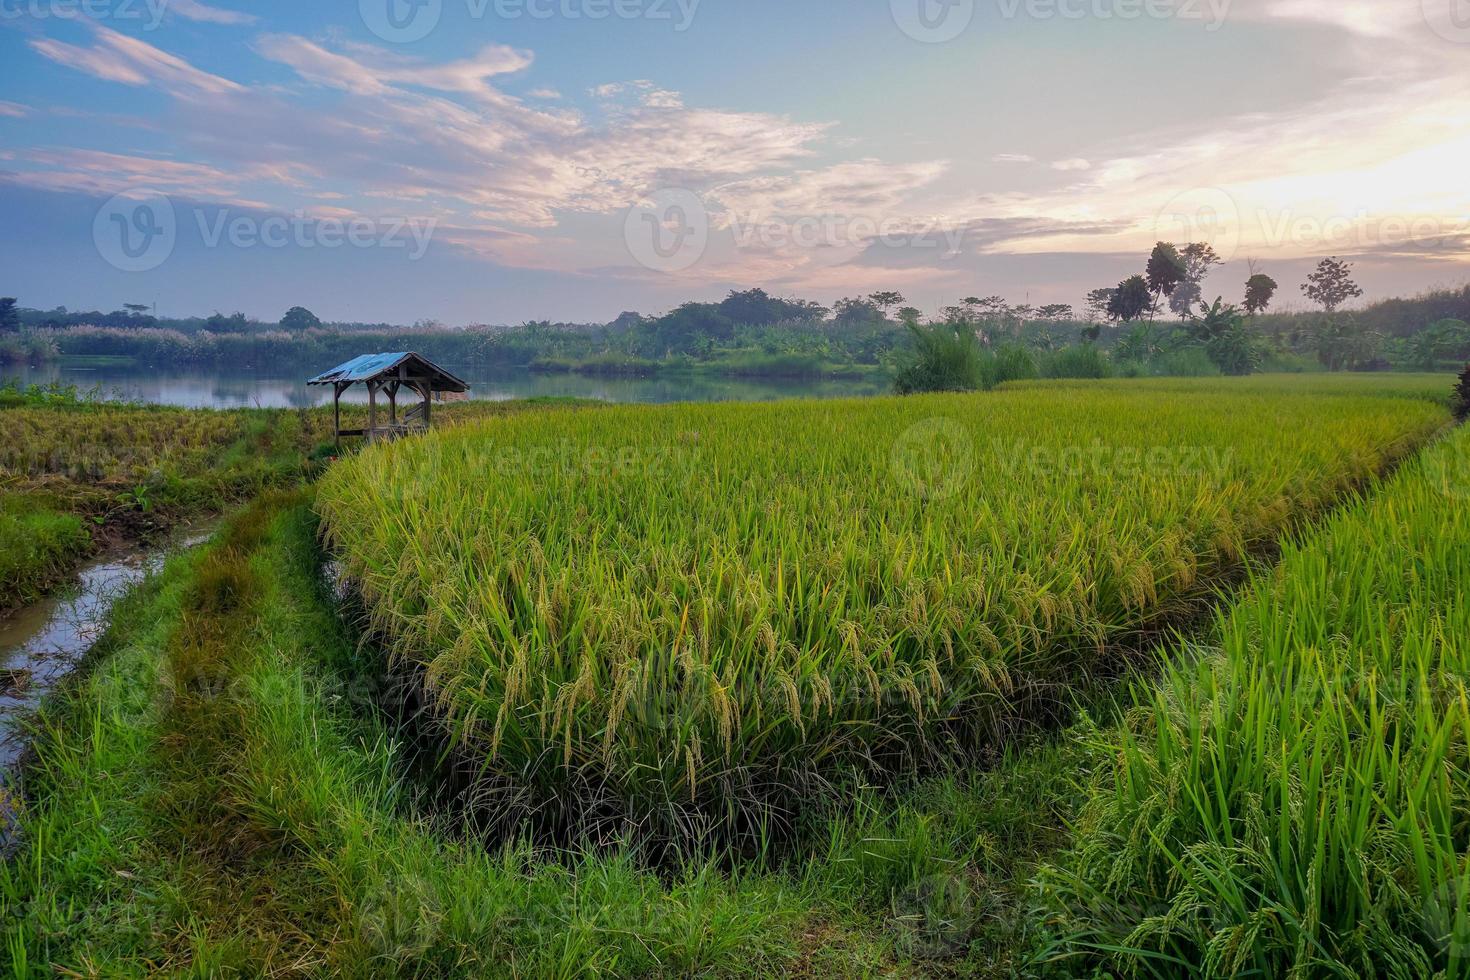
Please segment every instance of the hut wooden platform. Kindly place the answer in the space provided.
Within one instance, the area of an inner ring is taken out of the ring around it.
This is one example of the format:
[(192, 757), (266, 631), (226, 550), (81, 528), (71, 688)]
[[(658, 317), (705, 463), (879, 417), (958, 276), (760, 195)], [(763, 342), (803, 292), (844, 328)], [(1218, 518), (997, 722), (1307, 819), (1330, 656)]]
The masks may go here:
[[(433, 400), (450, 395), (463, 395), (469, 391), (468, 384), (420, 355), (409, 351), (362, 355), (309, 380), (307, 384), (313, 386), (331, 385), (333, 389), (334, 427), (338, 444), (344, 436), (362, 436), (371, 441), (391, 439), (426, 430), (431, 425)], [(355, 384), (364, 384), (368, 390), (369, 420), (366, 429), (342, 429), (340, 403), (343, 394)], [(398, 412), (398, 394), (405, 389), (414, 393), (418, 400), (400, 419)], [(387, 397), (387, 418), (380, 421), (378, 401), (381, 394)]]

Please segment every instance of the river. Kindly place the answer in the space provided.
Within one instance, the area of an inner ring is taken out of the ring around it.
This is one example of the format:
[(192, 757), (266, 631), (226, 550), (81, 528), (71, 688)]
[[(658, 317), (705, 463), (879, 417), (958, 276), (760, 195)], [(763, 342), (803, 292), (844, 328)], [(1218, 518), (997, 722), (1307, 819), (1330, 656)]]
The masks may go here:
[(157, 569), (171, 550), (190, 547), (206, 540), (217, 521), (210, 521), (180, 532), (169, 543), (149, 549), (135, 548), (120, 550), (94, 560), (81, 569), (73, 585), (0, 620), (0, 858), (16, 847), (15, 769), (29, 741), (31, 720), (43, 699), (77, 667), (106, 628), (112, 605), (147, 575)]
[[(330, 403), (330, 388), (307, 388), (304, 379), (334, 365), (300, 365), (282, 369), (160, 368), (65, 359), (58, 363), (32, 367), (13, 365), (0, 367), (0, 380), (12, 379), (25, 384), (58, 382), (85, 390), (97, 389), (103, 397), (194, 408), (309, 407)], [(689, 375), (668, 375), (656, 378), (606, 378), (567, 374), (543, 374), (447, 364), (443, 365), (471, 384), (471, 396), (476, 399), (505, 400), (539, 397), (569, 397), (631, 403), (662, 403), (684, 401), (763, 401), (790, 398), (820, 398), (871, 395), (886, 392), (888, 385), (880, 380), (779, 379), (744, 379)], [(358, 387), (343, 400), (365, 401), (367, 395)]]

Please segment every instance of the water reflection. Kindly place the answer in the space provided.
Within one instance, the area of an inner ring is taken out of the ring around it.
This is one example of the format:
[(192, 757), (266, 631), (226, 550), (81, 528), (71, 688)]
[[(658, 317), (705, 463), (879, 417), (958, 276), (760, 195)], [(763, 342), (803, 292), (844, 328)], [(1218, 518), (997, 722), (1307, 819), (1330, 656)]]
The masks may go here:
[[(24, 384), (57, 382), (85, 389), (99, 388), (106, 397), (194, 408), (287, 407), (305, 408), (330, 403), (331, 389), (307, 388), (305, 379), (317, 366), (305, 366), (293, 377), (278, 369), (151, 368), (128, 365), (94, 366), (64, 362), (36, 367), (0, 366), (0, 378), (17, 380)], [(538, 397), (570, 397), (632, 403), (661, 403), (681, 401), (758, 401), (791, 398), (819, 398), (879, 394), (888, 386), (876, 381), (793, 379), (739, 379), (697, 376), (650, 378), (600, 378), (569, 374), (547, 375), (448, 364), (444, 366), (469, 382), (475, 399), (504, 400)], [(366, 402), (366, 393), (360, 387), (343, 396), (345, 401)]]

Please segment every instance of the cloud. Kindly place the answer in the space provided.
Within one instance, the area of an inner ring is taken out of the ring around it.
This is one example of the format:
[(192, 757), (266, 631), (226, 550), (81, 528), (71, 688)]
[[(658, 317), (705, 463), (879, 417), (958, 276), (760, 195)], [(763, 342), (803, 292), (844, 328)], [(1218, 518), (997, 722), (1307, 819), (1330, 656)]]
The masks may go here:
[(158, 49), (103, 30), (94, 49), (44, 42), (41, 53), (101, 78), (133, 85), (153, 84), (176, 97), (178, 117), (168, 125), (195, 154), (252, 172), (281, 159), (305, 161), (296, 173), (315, 170), (317, 188), (352, 195), (367, 207), (372, 201), (410, 203), (426, 212), (534, 229), (553, 229), (567, 212), (610, 216), (659, 186), (709, 186), (781, 168), (813, 155), (812, 144), (824, 138), (828, 125), (795, 122), (776, 115), (687, 107), (676, 94), (640, 81), (619, 88), (635, 98), (609, 105), (592, 120), (570, 110), (536, 108), (494, 87), (494, 79), (529, 68), (531, 55), (501, 46), (487, 46), (470, 58), (436, 65), (364, 45), (332, 47), (292, 35), (266, 35), (255, 41), (258, 53), (293, 69), (302, 83), (337, 93), (327, 104), (305, 105), (290, 88), (247, 89), (203, 72)]
[(905, 164), (891, 164), (871, 157), (818, 169), (801, 170), (788, 174), (758, 177), (724, 184), (711, 189), (711, 195), (732, 213), (757, 220), (781, 219), (790, 220), (818, 216), (888, 218), (903, 214), (904, 202), (915, 189), (930, 185), (950, 168), (947, 160)]
[[(631, 261), (622, 235), (625, 210), (662, 187), (688, 189), (707, 202), (716, 235), (706, 259), (683, 274), (688, 283), (756, 282), (829, 289), (893, 273), (897, 284), (962, 285), (977, 260), (1067, 253), (1103, 264), (1145, 250), (1160, 234), (1160, 215), (1177, 195), (1216, 189), (1239, 210), (1233, 232), (1245, 254), (1302, 257), (1319, 246), (1292, 224), (1366, 213), (1368, 223), (1386, 216), (1466, 215), (1461, 172), (1470, 148), (1470, 80), (1419, 50), (1425, 29), (1398, 15), (1363, 20), (1364, 5), (1296, 0), (1237, 0), (1244, 19), (1324, 33), (1343, 57), (1343, 79), (1315, 103), (1282, 103), (1235, 117), (1204, 112), (1115, 139), (1078, 140), (1055, 159), (996, 152), (993, 163), (1038, 165), (986, 173), (992, 185), (975, 188), (949, 159), (888, 160), (854, 153), (829, 121), (687, 104), (683, 95), (646, 78), (592, 86), (588, 102), (573, 109), (546, 85), (519, 96), (500, 89), (505, 80), (535, 84), (533, 53), (492, 43), (461, 59), (437, 62), (365, 44), (277, 33), (255, 38), (255, 53), (295, 73), (287, 85), (248, 87), (206, 72), (158, 48), (95, 26), (90, 44), (74, 45), (43, 38), (29, 42), (44, 57), (112, 83), (155, 87), (172, 97), (172, 113), (150, 118), (147, 127), (175, 135), (177, 155), (199, 163), (59, 150), (23, 156), (10, 180), (101, 192), (138, 180), (193, 198), (312, 208), (327, 200), (342, 213), (438, 219), (436, 239), (507, 266), (654, 279)], [(804, 244), (789, 233), (828, 220), (837, 230)], [(1425, 248), (1415, 238), (1368, 246), (1393, 255)], [(786, 232), (769, 239), (748, 232), (763, 222)], [(925, 235), (935, 248), (903, 241)], [(1445, 235), (1451, 252), (1463, 239)]]
[(193, 21), (226, 25), (248, 25), (256, 22), (257, 18), (252, 15), (210, 6), (198, 0), (166, 0), (168, 13)]
[(641, 79), (625, 82), (618, 82), (599, 85), (590, 89), (589, 93), (599, 100), (614, 101), (623, 96), (630, 96), (635, 103), (654, 108), (681, 108), (683, 104), (682, 96), (676, 92), (661, 88), (651, 81)]
[(30, 111), (29, 107), (18, 103), (0, 100), (0, 117), (15, 118), (23, 118), (28, 115)]
[(206, 164), (83, 149), (24, 150), (16, 160), (45, 169), (13, 171), (6, 175), (11, 182), (54, 190), (74, 191), (107, 196), (143, 188), (191, 200), (252, 207), (265, 207), (262, 203), (244, 196), (241, 189), (249, 182), (261, 180), (297, 186), (300, 180), (291, 167), (278, 164), (245, 169), (218, 167)]
[(1248, 2), (1238, 12), (1245, 15), (1283, 20), (1295, 20), (1325, 25), (1369, 38), (1401, 37), (1425, 25), (1426, 8), (1421, 10), (1420, 2), (1426, 5), (1454, 1), (1450, 0), (1421, 0), (1411, 3), (1385, 3), (1380, 0), (1267, 0), (1263, 3), (1258, 0), (1253, 4)]
[(244, 87), (232, 81), (196, 68), (185, 61), (144, 42), (90, 22), (97, 44), (89, 49), (48, 38), (31, 39), (30, 46), (43, 56), (57, 63), (105, 80), (136, 86), (155, 85), (177, 97), (186, 98), (202, 95), (217, 95), (244, 91)]
[(364, 45), (355, 46), (356, 58), (330, 51), (315, 43), (294, 35), (268, 34), (257, 40), (256, 48), (264, 57), (290, 66), (305, 80), (361, 95), (382, 95), (393, 83), (443, 92), (459, 93), (493, 103), (504, 103), (506, 99), (487, 83), (491, 78), (524, 70), (533, 63), (529, 53), (501, 45), (487, 45), (472, 57), (436, 65), (392, 54)]

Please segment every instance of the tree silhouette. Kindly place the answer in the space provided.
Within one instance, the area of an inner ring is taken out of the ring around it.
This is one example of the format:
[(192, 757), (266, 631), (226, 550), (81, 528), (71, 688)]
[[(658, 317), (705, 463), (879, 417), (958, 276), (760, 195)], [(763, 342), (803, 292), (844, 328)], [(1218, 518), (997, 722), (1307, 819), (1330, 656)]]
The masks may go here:
[(1185, 260), (1173, 244), (1160, 241), (1155, 246), (1146, 266), (1146, 283), (1148, 289), (1156, 299), (1172, 296), (1177, 287), (1187, 279), (1188, 269)]
[(1156, 310), (1152, 291), (1145, 277), (1136, 275), (1121, 282), (1112, 293), (1108, 303), (1107, 314), (1110, 319), (1126, 323), (1139, 319)]
[(1329, 257), (1322, 260), (1315, 271), (1309, 275), (1301, 290), (1308, 298), (1321, 305), (1326, 312), (1333, 314), (1345, 301), (1363, 296), (1363, 291), (1351, 277), (1352, 264), (1336, 257)]
[(300, 331), (321, 326), (321, 321), (310, 311), (303, 307), (297, 306), (287, 311), (280, 322), (280, 327), (287, 331)]
[(1246, 293), (1244, 306), (1247, 313), (1253, 316), (1263, 312), (1268, 308), (1278, 288), (1277, 282), (1271, 277), (1263, 273), (1256, 273), (1251, 276), (1246, 285)]

